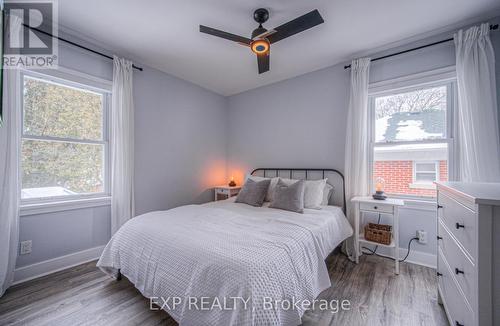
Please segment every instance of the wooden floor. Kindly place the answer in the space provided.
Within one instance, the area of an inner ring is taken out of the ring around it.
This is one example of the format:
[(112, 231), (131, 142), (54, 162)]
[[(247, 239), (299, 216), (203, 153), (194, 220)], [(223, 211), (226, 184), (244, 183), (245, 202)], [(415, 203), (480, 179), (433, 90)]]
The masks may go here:
[[(126, 278), (118, 282), (105, 275), (95, 267), (95, 261), (12, 287), (7, 292), (0, 300), (0, 325), (121, 325), (177, 325), (164, 311), (149, 311), (149, 300), (143, 297)], [(437, 304), (436, 281), (436, 272), (432, 269), (405, 263), (401, 264), (401, 274), (397, 276), (393, 274), (393, 264), (390, 260), (374, 256), (362, 256), (359, 266), (354, 264), (341, 254), (334, 254), (327, 259), (332, 287), (321, 293), (319, 298), (331, 300), (350, 300), (351, 310), (334, 313), (317, 309), (306, 313), (303, 318), (303, 325), (447, 325), (443, 308)]]

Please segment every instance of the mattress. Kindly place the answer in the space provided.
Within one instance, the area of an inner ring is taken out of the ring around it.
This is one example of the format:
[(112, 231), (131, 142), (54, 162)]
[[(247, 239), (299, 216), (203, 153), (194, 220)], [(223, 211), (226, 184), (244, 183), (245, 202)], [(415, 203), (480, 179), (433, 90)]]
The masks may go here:
[(168, 300), (169, 304), (160, 306), (182, 325), (298, 325), (307, 307), (299, 306), (285, 307), (280, 303), (315, 299), (319, 293), (331, 285), (324, 259), (335, 247), (352, 234), (352, 230), (340, 208), (331, 206), (318, 210), (307, 209), (301, 214), (265, 207), (253, 207), (235, 202), (233, 198), (201, 205), (188, 205), (165, 211), (150, 212), (129, 220), (112, 238), (105, 248), (97, 264), (102, 270), (111, 275), (117, 275), (118, 270), (132, 282), (143, 295), (163, 303)]

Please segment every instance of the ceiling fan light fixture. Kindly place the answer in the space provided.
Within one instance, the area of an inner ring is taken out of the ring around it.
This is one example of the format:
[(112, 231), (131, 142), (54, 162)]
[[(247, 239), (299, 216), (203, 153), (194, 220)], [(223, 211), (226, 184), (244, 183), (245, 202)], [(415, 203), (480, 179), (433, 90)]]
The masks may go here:
[(256, 54), (262, 54), (268, 52), (269, 48), (269, 42), (265, 39), (260, 39), (253, 41), (251, 44), (251, 50)]

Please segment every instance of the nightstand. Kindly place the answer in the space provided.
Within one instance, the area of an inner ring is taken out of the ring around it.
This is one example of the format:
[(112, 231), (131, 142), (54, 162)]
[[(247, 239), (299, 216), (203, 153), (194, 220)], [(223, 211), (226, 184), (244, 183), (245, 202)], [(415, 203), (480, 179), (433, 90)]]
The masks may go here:
[[(355, 204), (354, 225), (355, 230), (354, 235), (354, 252), (356, 263), (359, 263), (359, 256), (361, 252), (361, 245), (364, 243), (385, 247), (393, 248), (393, 257), (395, 261), (395, 273), (399, 275), (399, 208), (404, 206), (404, 200), (388, 198), (385, 200), (375, 200), (370, 196), (368, 197), (354, 197), (351, 201)], [(390, 244), (386, 245), (364, 239), (364, 231), (360, 229), (360, 222), (362, 225), (363, 215), (365, 213), (371, 213), (389, 215), (392, 217), (393, 224), (392, 225), (392, 240)]]
[(214, 188), (215, 197), (215, 201), (223, 199), (227, 199), (238, 194), (241, 188), (241, 186), (236, 186), (232, 187), (228, 186), (218, 186)]

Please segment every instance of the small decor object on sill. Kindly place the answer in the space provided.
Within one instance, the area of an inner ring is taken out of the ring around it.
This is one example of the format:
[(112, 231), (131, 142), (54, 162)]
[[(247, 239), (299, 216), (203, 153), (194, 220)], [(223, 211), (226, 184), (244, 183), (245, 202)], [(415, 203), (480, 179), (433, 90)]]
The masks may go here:
[(234, 177), (231, 177), (231, 179), (228, 185), (228, 186), (233, 187), (237, 186), (236, 185), (236, 182), (234, 181)]
[(374, 223), (370, 223), (365, 225), (364, 232), (365, 239), (371, 241), (382, 244), (387, 245), (391, 244), (392, 234), (392, 226), (390, 225), (378, 224)]
[(388, 197), (384, 194), (384, 188), (385, 180), (382, 178), (378, 177), (376, 180), (375, 191), (376, 189), (375, 194), (372, 195), (373, 198), (377, 200), (384, 200)]

